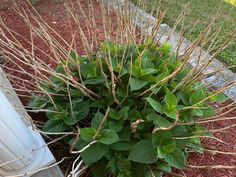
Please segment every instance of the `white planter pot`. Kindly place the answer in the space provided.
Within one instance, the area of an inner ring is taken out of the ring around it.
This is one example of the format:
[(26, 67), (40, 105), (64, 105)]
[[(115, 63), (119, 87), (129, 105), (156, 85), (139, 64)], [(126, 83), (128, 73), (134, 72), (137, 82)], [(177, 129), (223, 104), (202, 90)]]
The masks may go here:
[[(40, 168), (49, 164), (54, 161), (54, 158), (49, 150), (45, 144), (44, 140), (42, 139), (41, 135), (34, 131), (33, 131), (31, 127), (27, 127), (22, 120), (19, 115), (14, 109), (8, 100), (5, 96), (1, 90), (0, 93), (0, 176), (11, 176), (29, 173), (29, 172), (36, 171)], [(26, 176), (25, 174), (21, 176)]]

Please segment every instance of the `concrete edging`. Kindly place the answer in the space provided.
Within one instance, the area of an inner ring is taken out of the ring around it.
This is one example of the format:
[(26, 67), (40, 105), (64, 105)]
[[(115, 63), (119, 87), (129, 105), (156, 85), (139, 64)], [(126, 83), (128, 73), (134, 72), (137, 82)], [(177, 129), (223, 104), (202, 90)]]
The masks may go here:
[[(102, 0), (103, 3), (109, 7), (119, 10), (123, 11), (124, 8), (128, 8), (129, 15), (132, 15), (134, 18), (134, 24), (137, 26), (147, 35), (151, 34), (156, 18), (151, 15), (131, 3), (127, 4), (126, 0)], [(223, 63), (214, 58), (207, 68), (203, 70), (202, 74), (206, 75), (215, 71), (220, 70), (216, 74), (206, 78), (204, 82), (213, 86), (218, 89), (228, 85), (236, 81), (236, 73), (234, 73), (230, 70), (225, 67)], [(179, 40), (182, 36), (177, 32), (172, 29), (166, 24), (161, 24), (158, 31), (157, 35), (155, 39), (161, 44), (168, 42), (174, 50), (177, 45)], [(210, 58), (213, 58), (210, 54), (199, 47), (195, 49), (191, 56), (192, 58), (189, 63), (192, 67), (197, 66), (198, 60), (203, 64)], [(223, 92), (227, 97), (232, 99), (232, 100), (236, 101), (236, 86), (235, 84)], [(184, 54), (185, 50), (193, 43), (185, 38), (184, 38), (180, 45), (179, 50), (179, 55)], [(148, 20), (148, 26), (146, 25)]]

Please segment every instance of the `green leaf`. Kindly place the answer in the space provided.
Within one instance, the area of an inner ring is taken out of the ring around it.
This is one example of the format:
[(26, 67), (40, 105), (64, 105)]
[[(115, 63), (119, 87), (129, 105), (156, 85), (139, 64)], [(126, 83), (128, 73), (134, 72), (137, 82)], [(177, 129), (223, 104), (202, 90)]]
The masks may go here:
[(85, 142), (83, 139), (79, 138), (78, 141), (76, 137), (74, 138), (72, 138), (68, 136), (63, 139), (66, 141), (71, 147), (73, 143), (75, 148), (75, 149), (80, 150), (87, 146), (88, 144), (88, 142)]
[[(97, 112), (92, 119), (91, 123), (91, 127), (97, 129), (102, 121), (104, 116), (102, 113), (98, 112)], [(106, 125), (106, 122), (105, 123)]]
[(157, 168), (163, 172), (170, 173), (172, 172), (172, 170), (171, 166), (164, 162), (157, 165), (159, 166)]
[(157, 73), (157, 70), (153, 68), (145, 68), (147, 69), (142, 69), (141, 72), (141, 76), (143, 76), (151, 74)]
[(175, 142), (171, 142), (173, 143), (163, 146), (159, 147), (158, 149), (159, 151), (157, 152), (162, 152), (160, 153), (164, 154), (164, 157), (168, 154), (172, 153), (176, 148), (176, 143)]
[(188, 147), (188, 151), (189, 149), (190, 151), (202, 154), (204, 154), (204, 149), (201, 144), (189, 143)]
[(177, 56), (174, 55), (168, 58), (170, 59), (168, 61), (171, 66), (173, 66), (174, 69), (178, 63), (177, 62)]
[(171, 47), (171, 45), (167, 43), (165, 43), (158, 49), (160, 50), (162, 54), (166, 55), (170, 53)]
[(96, 129), (94, 128), (81, 128), (80, 131), (80, 137), (84, 140), (88, 142), (92, 141), (92, 140), (96, 133)]
[[(56, 67), (56, 71), (57, 73), (65, 74), (65, 67), (63, 65), (59, 65)], [(62, 81), (60, 79), (54, 76), (54, 77), (53, 77), (53, 75), (51, 76), (51, 78), (55, 78), (51, 80), (53, 80), (56, 81), (57, 80), (57, 81)], [(55, 79), (55, 80), (54, 79)]]
[(131, 121), (135, 121), (139, 119), (142, 119), (142, 115), (140, 113), (137, 109), (132, 109), (131, 111), (130, 109), (129, 116), (129, 120)]
[(191, 104), (195, 104), (201, 101), (206, 98), (206, 94), (204, 89), (202, 89), (204, 88), (200, 89), (196, 91), (193, 93), (192, 94), (190, 98), (190, 100)]
[(127, 142), (118, 142), (113, 144), (109, 147), (112, 149), (119, 151), (127, 151), (131, 149), (132, 148), (132, 144), (131, 144)]
[(186, 126), (178, 125), (174, 127), (171, 129), (171, 132), (172, 136), (177, 137), (187, 137), (191, 136), (191, 134), (187, 128)]
[(109, 112), (109, 117), (115, 120), (119, 120), (121, 118), (119, 114), (118, 115), (118, 111), (117, 113), (114, 109), (111, 109)]
[(179, 140), (175, 140), (176, 146), (177, 148), (182, 149), (186, 148), (190, 143), (190, 140), (188, 139), (177, 139)]
[[(169, 76), (169, 71), (167, 70), (163, 72), (157, 76), (156, 77), (155, 81), (158, 82), (159, 82), (165, 78)], [(160, 84), (161, 86), (161, 83)]]
[(149, 75), (145, 75), (141, 76), (141, 78), (143, 81), (147, 81), (149, 83), (156, 83), (156, 77), (154, 75), (148, 74)]
[(192, 112), (193, 113), (193, 117), (197, 116), (198, 117), (202, 117), (204, 114), (202, 110), (198, 109), (193, 109)]
[(122, 108), (119, 112), (120, 117), (124, 120), (127, 120), (128, 118), (128, 112), (130, 108), (129, 106), (126, 106)]
[(103, 159), (102, 159), (100, 160), (98, 161), (100, 162), (94, 163), (91, 167), (92, 173), (92, 177), (107, 177), (108, 172), (109, 174), (109, 170), (110, 169), (106, 168), (107, 161)]
[(222, 103), (226, 101), (227, 99), (227, 97), (223, 94), (221, 93), (216, 95), (212, 97), (211, 96), (211, 101), (219, 103)]
[(130, 127), (125, 127), (122, 129), (123, 130), (118, 133), (120, 140), (128, 142), (130, 142), (130, 138), (131, 134), (132, 134), (131, 129)]
[(49, 100), (45, 100), (39, 97), (34, 97), (32, 98), (31, 98), (28, 104), (30, 108), (31, 107), (33, 109), (42, 109), (43, 108), (47, 105), (48, 101)]
[(77, 57), (77, 55), (75, 51), (73, 50), (71, 50), (70, 53), (70, 59), (76, 61)]
[[(144, 56), (145, 54), (144, 52), (144, 54), (141, 61), (142, 65), (142, 68), (145, 69), (153, 69), (154, 68), (154, 64), (153, 64), (152, 60), (149, 60), (151, 59), (147, 56), (148, 55)], [(146, 53), (147, 55), (147, 52)]]
[(171, 123), (166, 119), (162, 117), (162, 116), (155, 113), (152, 113), (147, 116), (147, 120), (152, 121), (153, 121), (153, 123), (155, 126), (160, 128), (161, 126), (162, 128), (171, 126)]
[(74, 105), (73, 106), (73, 113), (71, 113), (71, 116), (66, 119), (65, 118), (65, 123), (69, 125), (73, 125), (77, 123), (79, 121), (87, 117), (89, 110), (89, 101), (82, 101), (80, 102), (79, 102)]
[(152, 108), (156, 110), (157, 112), (162, 114), (163, 113), (163, 109), (161, 104), (153, 99), (149, 97), (145, 99), (149, 102), (148, 103), (152, 106)]
[(95, 85), (100, 84), (104, 82), (104, 78), (102, 77), (95, 77), (97, 78), (89, 79), (83, 81), (85, 85)]
[(105, 129), (101, 131), (101, 134), (98, 141), (101, 143), (109, 145), (110, 144), (112, 144), (119, 141), (119, 138), (116, 132), (112, 130), (108, 129)]
[(173, 167), (177, 168), (178, 169), (184, 169), (186, 166), (186, 157), (185, 155), (181, 150), (177, 149), (176, 150), (169, 154), (167, 154), (165, 158), (166, 162)]
[(128, 159), (135, 162), (146, 164), (151, 164), (156, 162), (157, 160), (157, 153), (156, 149), (152, 144), (150, 140), (141, 140), (133, 146), (130, 152)]
[(135, 91), (139, 90), (144, 87), (148, 84), (148, 82), (140, 80), (135, 78), (131, 78), (130, 81), (130, 85), (131, 91)]
[(74, 100), (82, 101), (82, 94), (80, 90), (76, 89), (70, 89), (70, 93), (73, 101)]
[(67, 117), (64, 121), (67, 125), (72, 125), (76, 124), (79, 120), (76, 120), (78, 119), (74, 116), (76, 115), (71, 115)]
[(131, 75), (135, 77), (139, 77), (140, 75), (140, 68), (136, 65), (133, 64), (132, 67), (132, 71)]
[(202, 109), (203, 115), (203, 117), (210, 117), (216, 115), (216, 110), (213, 108), (209, 106), (208, 108), (204, 109)]
[[(155, 87), (150, 90), (155, 94), (157, 94), (160, 90), (162, 87)], [(152, 84), (151, 88), (153, 86)]]
[(108, 157), (109, 161), (107, 164), (106, 168), (110, 170), (108, 171), (111, 171), (113, 174), (117, 174), (117, 169), (118, 171), (117, 167), (118, 169), (117, 164), (117, 158), (113, 156), (112, 157)]
[(81, 153), (81, 158), (82, 156), (83, 162), (87, 165), (89, 165), (96, 162), (102, 158), (107, 152), (108, 150), (108, 146), (103, 144), (97, 143), (93, 144), (91, 146)]
[(63, 132), (69, 129), (69, 126), (65, 124), (63, 120), (48, 120), (44, 126), (43, 129), (43, 131), (48, 132)]
[(200, 136), (198, 137), (203, 136), (212, 136), (212, 133), (208, 131), (208, 129), (203, 127), (199, 125), (195, 125), (194, 130), (195, 128), (195, 133), (194, 131), (193, 136), (198, 136), (196, 137)]
[(165, 109), (164, 112), (167, 117), (174, 119), (176, 119), (177, 115), (177, 110), (175, 109), (171, 110)]
[(147, 165), (139, 163), (134, 163), (133, 161), (131, 168), (132, 173), (133, 177), (146, 177), (146, 176), (145, 172), (148, 171), (147, 166)]
[[(60, 87), (64, 87), (65, 86), (65, 82), (63, 81), (57, 77), (52, 75), (51, 77), (50, 75), (50, 80), (52, 81), (53, 85), (53, 89), (60, 90)], [(66, 73), (61, 71), (63, 70), (60, 71), (61, 74), (65, 74)], [(57, 70), (60, 68), (61, 68), (63, 67), (58, 67)]]
[(103, 52), (108, 53), (111, 55), (115, 55), (116, 56), (120, 50), (121, 49), (123, 49), (116, 44), (110, 41), (108, 41), (106, 42), (101, 43), (100, 49), (99, 50)]
[(130, 167), (131, 169), (131, 163), (126, 157), (124, 158), (125, 157), (120, 157), (117, 163), (118, 168), (120, 173), (124, 174), (124, 177), (132, 177), (131, 174)]
[(153, 123), (156, 124), (154, 125), (161, 128), (165, 128), (171, 126), (171, 123), (166, 119), (160, 116), (157, 116), (157, 117)]
[[(46, 108), (51, 111), (47, 111), (46, 114), (47, 118), (49, 119), (60, 120), (58, 119), (62, 120), (66, 119), (69, 115), (68, 116), (68, 111), (67, 109), (59, 108), (58, 109), (58, 110), (53, 107), (49, 107), (51, 108)], [(58, 111), (59, 110), (61, 111)]]
[(152, 37), (146, 37), (148, 38), (144, 39), (144, 46), (147, 47), (155, 44), (155, 43)]
[(89, 59), (87, 57), (77, 56), (77, 64), (80, 64), (78, 65), (83, 64), (84, 64), (88, 63)]
[(173, 142), (172, 136), (170, 132), (168, 131), (160, 131), (152, 135), (152, 143), (155, 147), (164, 146), (170, 144), (174, 143)]
[(126, 88), (125, 88), (121, 86), (117, 86), (116, 93), (118, 98), (119, 97), (124, 98), (126, 95)]
[(122, 120), (118, 121), (108, 121), (108, 125), (109, 129), (111, 129), (115, 131), (115, 132), (119, 132), (123, 129), (124, 125), (124, 121)]
[(167, 90), (167, 92), (164, 99), (168, 110), (171, 110), (176, 109), (177, 105), (178, 102), (176, 97), (175, 96), (171, 91)]
[(189, 101), (188, 103), (189, 98), (188, 100), (189, 97), (188, 92), (187, 94), (184, 90), (183, 92), (178, 92), (176, 96), (178, 100), (181, 100), (185, 106), (189, 106)]
[(92, 62), (92, 63), (85, 64), (81, 64), (80, 66), (80, 70), (83, 77), (88, 78), (96, 77), (97, 75), (97, 64), (96, 62)]

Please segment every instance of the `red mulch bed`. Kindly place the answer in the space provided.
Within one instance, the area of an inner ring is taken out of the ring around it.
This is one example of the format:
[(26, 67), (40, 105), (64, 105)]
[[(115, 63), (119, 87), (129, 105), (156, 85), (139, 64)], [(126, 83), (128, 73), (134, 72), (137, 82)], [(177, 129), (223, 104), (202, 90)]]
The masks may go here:
[[(204, 154), (190, 153), (188, 160), (188, 165), (199, 166), (216, 166), (220, 165), (225, 166), (231, 166), (236, 167), (236, 154), (234, 156), (232, 155), (219, 154), (217, 153), (204, 152)], [(205, 149), (226, 152), (231, 152), (235, 153), (236, 151), (236, 140), (235, 136), (236, 132), (236, 128), (232, 127), (224, 131), (212, 133), (216, 137), (223, 142), (220, 142), (216, 140), (210, 139), (202, 139), (202, 142)], [(174, 170), (175, 173), (185, 177), (236, 177), (236, 169), (210, 169), (210, 167), (207, 169), (196, 169), (178, 170)], [(210, 130), (215, 130), (234, 125), (236, 124), (236, 119), (232, 120), (226, 120), (207, 123), (203, 125)], [(236, 117), (236, 108), (228, 113), (224, 117)], [(232, 102), (228, 101), (226, 102), (228, 103), (213, 105), (216, 109), (230, 104)], [(231, 108), (227, 108), (219, 112), (219, 114), (225, 112)]]
[[(204, 155), (194, 153), (190, 154), (189, 161), (188, 159), (189, 164), (197, 166), (212, 166), (219, 165), (228, 166), (232, 166), (236, 167), (236, 153), (233, 157), (232, 155), (214, 154), (205, 151)], [(226, 152), (231, 152), (235, 153), (236, 151), (236, 128), (232, 127), (222, 132), (217, 132), (213, 133), (216, 138), (218, 138), (224, 142), (224, 143), (211, 139), (203, 139), (203, 145), (204, 145), (206, 149), (215, 150)], [(192, 170), (179, 171), (178, 173), (184, 176), (191, 177), (236, 177), (236, 168), (232, 169), (213, 169), (215, 170), (209, 169), (190, 169)], [(204, 126), (211, 130), (224, 128), (225, 127), (236, 124), (236, 119), (232, 120), (226, 120), (208, 123)], [(225, 117), (235, 117), (236, 115), (236, 109), (230, 112), (226, 115), (223, 116)], [(217, 108), (224, 106), (229, 103), (229, 102), (222, 105), (215, 105), (216, 109)], [(229, 108), (228, 108), (222, 111), (221, 112), (229, 110)]]
[[(71, 42), (71, 34), (68, 30), (70, 25), (72, 26), (72, 29), (76, 30), (76, 24), (70, 24), (68, 20), (68, 16), (63, 3), (61, 0), (41, 0), (35, 7), (44, 20), (63, 37), (66, 41)], [(194, 153), (190, 155), (188, 162), (192, 165), (225, 165), (236, 166), (236, 158), (229, 155), (222, 155), (216, 154), (204, 153), (204, 155)], [(223, 132), (215, 133), (215, 136), (224, 141), (225, 145), (214, 140), (203, 140), (204, 145), (206, 145), (208, 149), (212, 149), (219, 150), (227, 152), (236, 152), (236, 128), (232, 128)], [(11, 5), (8, 7), (1, 11), (0, 12), (1, 17), (8, 27), (19, 33), (26, 38), (30, 40), (29, 30), (15, 12), (11, 9)], [(236, 177), (236, 170), (226, 170), (218, 169), (220, 170), (194, 169), (191, 169), (183, 171), (176, 171), (178, 174), (189, 177)], [(101, 30), (98, 32), (99, 36), (97, 37), (102, 41), (104, 35), (102, 29), (102, 22), (101, 15), (99, 12), (99, 8), (96, 8), (98, 6), (97, 2), (93, 0), (93, 4), (95, 7), (96, 20), (97, 26), (101, 25)], [(211, 129), (218, 129), (229, 125), (236, 124), (235, 120), (230, 121), (223, 121), (212, 123), (207, 124), (206, 126)], [(76, 44), (77, 52), (80, 54), (84, 54), (84, 52), (80, 38), (77, 36)], [(35, 42), (39, 48), (50, 54), (50, 51), (48, 51), (47, 46), (41, 42), (36, 40)], [(88, 4), (86, 0), (81, 0), (82, 5), (86, 13), (89, 13), (86, 10)], [(236, 111), (233, 111), (226, 116), (236, 116)], [(26, 49), (30, 49), (28, 45), (23, 41), (22, 42)], [(38, 115), (33, 115), (33, 117), (37, 117), (42, 121), (39, 117), (44, 117), (44, 115), (36, 116)], [(63, 169), (66, 169), (69, 164), (64, 163)], [(48, 62), (48, 59), (42, 55), (41, 58)], [(27, 99), (21, 98), (23, 102), (27, 103)], [(55, 153), (60, 161), (59, 153)], [(82, 14), (81, 16), (81, 21), (84, 21)], [(22, 3), (24, 1), (18, 1), (18, 3)], [(26, 76), (22, 75), (22, 79)], [(13, 72), (12, 74), (17, 74)], [(86, 29), (86, 26), (83, 27)], [(40, 55), (40, 52), (37, 54)]]

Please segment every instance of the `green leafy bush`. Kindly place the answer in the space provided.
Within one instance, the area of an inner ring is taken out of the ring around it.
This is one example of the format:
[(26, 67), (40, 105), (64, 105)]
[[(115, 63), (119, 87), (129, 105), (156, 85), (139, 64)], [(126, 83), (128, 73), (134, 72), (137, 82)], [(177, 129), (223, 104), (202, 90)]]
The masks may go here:
[[(172, 167), (180, 169), (186, 168), (187, 150), (193, 150), (197, 152), (201, 152), (200, 136), (210, 136), (209, 132), (194, 122), (200, 118), (212, 116), (216, 112), (206, 103), (212, 101), (224, 101), (225, 97), (220, 94), (212, 94), (199, 82), (195, 81), (190, 84), (184, 84), (184, 80), (188, 75), (190, 71), (185, 62), (177, 59), (171, 52), (168, 44), (158, 47), (149, 40), (146, 40), (143, 45), (120, 46), (110, 42), (103, 43), (94, 55), (87, 57), (77, 56), (75, 52), (71, 52), (71, 57), (57, 66), (56, 71), (58, 75), (51, 76), (50, 80), (41, 85), (46, 94), (36, 95), (30, 102), (30, 106), (36, 109), (42, 109), (51, 110), (46, 113), (48, 120), (44, 127), (44, 131), (51, 132), (75, 132), (79, 130), (79, 134), (65, 138), (66, 142), (79, 151), (90, 144), (81, 154), (84, 164), (91, 167), (93, 177), (104, 177), (110, 174), (120, 177), (142, 177), (161, 176), (165, 173), (171, 173)], [(72, 84), (68, 78), (73, 78), (76, 82)]]

